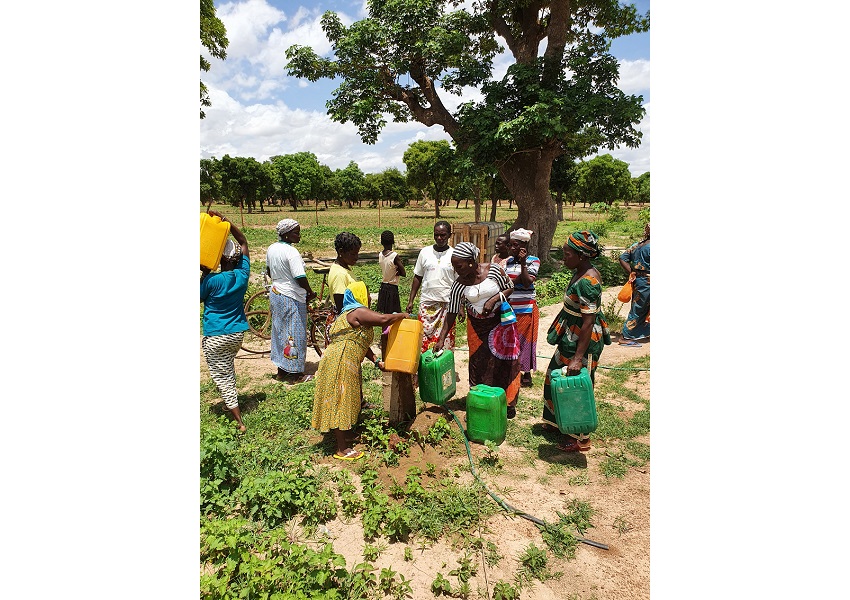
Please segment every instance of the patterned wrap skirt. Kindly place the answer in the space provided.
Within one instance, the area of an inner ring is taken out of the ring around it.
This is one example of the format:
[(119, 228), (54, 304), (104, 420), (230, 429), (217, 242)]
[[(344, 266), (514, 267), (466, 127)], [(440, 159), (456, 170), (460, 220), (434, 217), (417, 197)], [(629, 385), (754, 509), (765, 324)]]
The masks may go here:
[(650, 336), (650, 323), (649, 319), (650, 309), (650, 275), (636, 277), (632, 285), (633, 291), (630, 310), (622, 329), (622, 338), (630, 340), (639, 340)]
[[(423, 353), (430, 347), (437, 342), (448, 312), (448, 302), (420, 302), (419, 309), (418, 319), (423, 325), (423, 339), (421, 349)], [(453, 350), (455, 346), (455, 327), (454, 324), (447, 334), (443, 348)]]
[(499, 313), (489, 316), (475, 316), (468, 310), (467, 338), (469, 347), (469, 387), (482, 384), (505, 389), (508, 406), (516, 406), (520, 386), (519, 339), (516, 323), (501, 326)]
[(238, 407), (234, 359), (240, 348), (244, 337), (244, 331), (235, 333), (211, 336), (203, 336), (202, 341), (202, 346), (211, 376), (227, 408), (232, 409)]
[(307, 309), (306, 304), (272, 290), (269, 294), (272, 320), (271, 361), (279, 368), (288, 373), (299, 374), (304, 372), (307, 343)]
[(536, 302), (532, 300), (532, 312), (516, 312), (517, 324), (520, 345), (519, 354), (519, 364), (521, 372), (532, 372), (536, 370), (537, 366), (536, 354), (539, 323), (539, 309)]
[(346, 319), (347, 311), (340, 314), (331, 327), (331, 342), (322, 355), (315, 378), (315, 389), (311, 427), (323, 433), (336, 429), (347, 431), (355, 426), (360, 414), (362, 399), (362, 377), (361, 364), (373, 340), (374, 327), (352, 327)]

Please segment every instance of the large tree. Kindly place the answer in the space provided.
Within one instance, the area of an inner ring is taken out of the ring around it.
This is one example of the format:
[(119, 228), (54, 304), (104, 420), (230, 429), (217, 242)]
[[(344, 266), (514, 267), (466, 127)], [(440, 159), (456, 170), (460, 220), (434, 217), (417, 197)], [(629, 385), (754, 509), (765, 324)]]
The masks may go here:
[(343, 169), (339, 169), (334, 172), (334, 176), (339, 183), (340, 200), (344, 200), (348, 203), (348, 207), (352, 209), (352, 203), (355, 202), (361, 203), (365, 190), (365, 180), (363, 172), (355, 161), (350, 161), (348, 165)]
[(609, 153), (581, 163), (577, 167), (578, 178), (577, 183), (577, 194), (588, 203), (593, 204), (602, 202), (610, 206), (614, 201), (627, 202), (636, 196), (636, 190), (629, 171), (628, 164), (623, 161), (614, 159)]
[(200, 159), (200, 202), (210, 207), (213, 202), (222, 199), (222, 185), (218, 162), (214, 157), (207, 159)]
[(221, 175), (224, 196), (230, 204), (236, 206), (247, 207), (249, 213), (253, 212), (258, 200), (260, 205), (260, 211), (264, 213), (263, 200), (268, 198), (273, 191), (271, 170), (252, 157), (231, 157), (226, 154), (219, 162), (219, 171)]
[(272, 156), (270, 160), (272, 166), (274, 187), (276, 195), (280, 198), (287, 201), (297, 212), (298, 204), (317, 197), (321, 182), (322, 174), (321, 166), (315, 154), (311, 152), (300, 152), (292, 154)]
[(650, 172), (647, 171), (633, 180), (633, 182), (637, 190), (637, 201), (642, 204), (650, 202)]
[[(649, 29), (649, 15), (639, 15), (633, 5), (620, 5), (617, 0), (476, 0), (467, 8), (456, 0), (368, 0), (369, 17), (345, 27), (335, 12), (325, 12), (321, 25), (332, 46), (333, 58), (320, 57), (308, 46), (292, 46), (286, 51), (288, 74), (313, 80), (339, 77), (342, 82), (326, 105), (334, 121), (355, 123), (365, 143), (374, 143), (389, 116), (396, 122), (417, 121), (428, 126), (441, 125), (459, 149), (481, 167), (494, 166), (519, 207), (515, 226), (535, 230), (529, 251), (547, 257), (557, 221), (549, 187), (552, 161), (585, 135), (602, 139), (598, 147), (638, 146), (642, 134), (634, 128), (643, 116), (642, 96), (627, 96), (616, 87), (619, 65), (609, 51), (611, 39)], [(479, 88), (483, 100), (464, 103), (454, 113), (443, 103), (442, 93), (458, 93), (469, 87)], [(493, 58), (500, 52), (499, 37), (515, 60), (501, 80), (493, 80)]]
[(451, 180), (454, 176), (454, 167), (455, 153), (448, 142), (444, 140), (434, 141), (419, 140), (411, 144), (404, 153), (403, 160), (407, 169), (407, 179), (409, 183), (422, 192), (427, 194), (434, 202), (435, 208), (435, 218), (440, 219), (440, 206)]
[[(200, 0), (200, 37), (201, 43), (209, 52), (212, 57), (222, 60), (226, 59), (226, 49), (229, 43), (224, 24), (216, 15), (214, 0)], [(203, 108), (211, 106), (206, 85), (200, 80), (200, 119), (206, 118)], [(205, 72), (209, 71), (211, 66), (209, 62), (204, 56), (200, 54), (200, 69)]]

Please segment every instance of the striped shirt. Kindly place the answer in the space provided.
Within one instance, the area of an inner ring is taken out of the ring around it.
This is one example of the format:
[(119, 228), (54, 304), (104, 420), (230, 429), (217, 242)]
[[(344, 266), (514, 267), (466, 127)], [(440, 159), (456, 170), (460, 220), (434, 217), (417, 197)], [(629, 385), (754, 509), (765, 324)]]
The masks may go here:
[(531, 286), (525, 286), (517, 282), (517, 278), (520, 274), (522, 269), (520, 265), (512, 255), (507, 260), (506, 271), (514, 285), (514, 291), (508, 300), (516, 314), (532, 313), (536, 295), (534, 284), (540, 267), (540, 259), (535, 256), (527, 256), (526, 260), (527, 272), (532, 279)]
[(450, 291), (449, 297), (448, 312), (458, 314), (462, 305), (473, 310), (476, 315), (480, 315), (482, 311), (484, 302), (501, 291), (512, 288), (513, 284), (501, 266), (496, 263), (490, 263), (488, 274), (484, 281), (478, 284), (468, 286), (455, 279)]

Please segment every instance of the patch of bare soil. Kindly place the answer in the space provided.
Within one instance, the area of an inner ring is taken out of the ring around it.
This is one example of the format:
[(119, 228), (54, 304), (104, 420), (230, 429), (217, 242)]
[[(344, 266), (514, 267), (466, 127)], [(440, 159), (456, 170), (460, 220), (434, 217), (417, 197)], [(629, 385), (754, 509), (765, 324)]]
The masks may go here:
[[(502, 469), (482, 469), (479, 462), (486, 454), (483, 445), (470, 443), (477, 472), (490, 491), (516, 509), (548, 522), (558, 522), (557, 512), (569, 513), (568, 505), (573, 499), (588, 502), (593, 510), (592, 527), (585, 532), (585, 538), (607, 545), (607, 550), (580, 543), (573, 560), (560, 559), (549, 553), (549, 568), (562, 576), (522, 587), (522, 600), (574, 599), (579, 600), (640, 600), (650, 598), (650, 466), (631, 467), (623, 478), (606, 478), (599, 469), (612, 450), (597, 442), (588, 453), (566, 454), (554, 447), (560, 435), (542, 431), (537, 408), (542, 397), (542, 377), (536, 375), (533, 388), (521, 388), (517, 417), (508, 426), (530, 432), (535, 450), (512, 446), (507, 440), (498, 449)], [(469, 533), (495, 542), (502, 557), (495, 566), (487, 566), (482, 553), (478, 557), (478, 572), (469, 580), (473, 597), (490, 597), (497, 581), (513, 582), (520, 565), (519, 558), (532, 542), (539, 548), (546, 548), (539, 530), (531, 520), (499, 511), (491, 517), (482, 531)], [(374, 564), (377, 568), (390, 567), (411, 581), (414, 599), (434, 598), (430, 586), (439, 571), (456, 586), (458, 580), (448, 572), (456, 567), (464, 552), (446, 539), (427, 547), (414, 539), (407, 544), (376, 540), (368, 543), (388, 545)], [(393, 480), (403, 483), (408, 467), (416, 465), (425, 473), (427, 462), (435, 465), (435, 471), (452, 473), (460, 484), (473, 481), (465, 447), (461, 444), (446, 455), (427, 445), (424, 450), (412, 443), (409, 457), (403, 457), (396, 468), (381, 468), (380, 477), (386, 486)], [(364, 534), (359, 520), (335, 519), (320, 530), (333, 542), (335, 551), (346, 557), (348, 569), (363, 561)], [(465, 397), (469, 391), (467, 356), (460, 348), (455, 353), (459, 378), (456, 397), (447, 404), (465, 426)], [(253, 378), (270, 377), (277, 370), (266, 355), (239, 355), (236, 373)], [(561, 306), (557, 305), (541, 308), (537, 372), (544, 372), (553, 348), (545, 342), (546, 330)], [(614, 366), (629, 359), (650, 353), (649, 342), (639, 348), (619, 347), (616, 340), (602, 352), (600, 366)], [(454, 429), (457, 425), (443, 407), (427, 405), (419, 412), (410, 427), (424, 431), (442, 415)], [(649, 398), (649, 370), (631, 374), (626, 385), (645, 398)], [(626, 418), (643, 407), (621, 397), (605, 397), (604, 401), (621, 407)], [(324, 457), (318, 461), (335, 469), (356, 467)], [(315, 372), (319, 357), (308, 354), (307, 373)], [(597, 389), (610, 372), (601, 367), (597, 372)], [(413, 561), (404, 561), (404, 550), (408, 545), (413, 552)], [(607, 289), (604, 300), (615, 297), (620, 288)], [(201, 352), (201, 378), (209, 377)], [(636, 440), (649, 445), (649, 435)], [(628, 307), (620, 307), (623, 317)]]

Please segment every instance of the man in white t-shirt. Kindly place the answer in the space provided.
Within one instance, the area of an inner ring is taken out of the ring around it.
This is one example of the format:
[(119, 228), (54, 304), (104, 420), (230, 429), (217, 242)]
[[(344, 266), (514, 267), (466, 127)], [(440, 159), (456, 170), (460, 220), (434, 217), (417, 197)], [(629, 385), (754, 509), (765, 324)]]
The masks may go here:
[[(451, 225), (445, 221), (438, 221), (434, 226), (434, 237), (435, 243), (420, 250), (414, 269), (414, 275), (406, 311), (412, 314), (414, 299), (421, 289), (418, 318), (423, 325), (422, 352), (426, 351), (439, 337), (447, 312), (450, 291), (456, 275), (451, 263), (453, 248), (448, 244), (451, 234)], [(454, 349), (455, 330), (453, 325), (445, 340), (444, 348)]]

